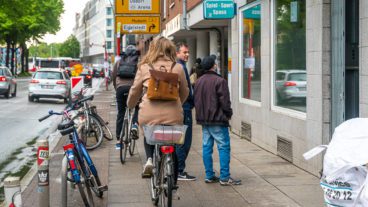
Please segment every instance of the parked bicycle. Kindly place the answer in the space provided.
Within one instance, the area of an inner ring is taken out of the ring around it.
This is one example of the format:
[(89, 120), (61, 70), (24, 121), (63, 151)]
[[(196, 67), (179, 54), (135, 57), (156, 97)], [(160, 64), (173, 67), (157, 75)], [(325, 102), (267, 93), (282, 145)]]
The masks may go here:
[(155, 145), (155, 148), (153, 158), (153, 166), (152, 175), (142, 175), (142, 177), (151, 177), (150, 184), (150, 188), (151, 198), (154, 205), (158, 205), (162, 207), (172, 207), (173, 191), (178, 188), (175, 184), (174, 166), (176, 161), (174, 159), (175, 148), (174, 144), (182, 144), (184, 141), (185, 133), (187, 126), (183, 125), (168, 126), (164, 125), (157, 125), (151, 126), (145, 125), (147, 126), (143, 126), (145, 136), (148, 144)]
[(134, 154), (135, 146), (136, 144), (135, 139), (131, 138), (133, 137), (132, 132), (132, 123), (134, 111), (136, 109), (129, 109), (127, 106), (126, 111), (124, 117), (124, 119), (121, 132), (120, 135), (120, 159), (122, 164), (124, 164), (126, 160), (126, 156), (129, 148), (129, 152), (130, 156), (133, 156)]
[(70, 111), (74, 110), (77, 105), (89, 100), (89, 96), (87, 98), (80, 100), (68, 107), (62, 112), (58, 113), (50, 110), (48, 114), (38, 120), (41, 122), (53, 115), (62, 115), (64, 119), (58, 126), (58, 129), (62, 135), (69, 135), (69, 144), (63, 146), (68, 163), (68, 170), (71, 177), (67, 177), (67, 181), (71, 182), (77, 186), (80, 193), (85, 206), (94, 206), (93, 198), (91, 190), (99, 197), (103, 197), (103, 192), (108, 190), (107, 185), (102, 185), (98, 175), (98, 172), (82, 140), (79, 139), (78, 133), (74, 122), (71, 117)]

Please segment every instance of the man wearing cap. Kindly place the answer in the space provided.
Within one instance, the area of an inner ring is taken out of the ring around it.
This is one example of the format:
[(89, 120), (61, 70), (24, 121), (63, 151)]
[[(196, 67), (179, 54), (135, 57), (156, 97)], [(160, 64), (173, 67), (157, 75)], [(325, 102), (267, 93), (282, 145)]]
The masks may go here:
[[(203, 159), (205, 170), (205, 183), (211, 183), (220, 182), (221, 186), (240, 185), (242, 181), (230, 177), (230, 140), (228, 126), (233, 112), (232, 111), (228, 86), (226, 80), (216, 73), (215, 69), (216, 67), (214, 56), (206, 56), (201, 63), (201, 67), (204, 73), (196, 82), (194, 92), (194, 99), (196, 114), (196, 119), (198, 124), (202, 125), (203, 143)], [(217, 177), (213, 169), (213, 162), (212, 155), (214, 142), (216, 142), (219, 153), (220, 167), (220, 177)]]

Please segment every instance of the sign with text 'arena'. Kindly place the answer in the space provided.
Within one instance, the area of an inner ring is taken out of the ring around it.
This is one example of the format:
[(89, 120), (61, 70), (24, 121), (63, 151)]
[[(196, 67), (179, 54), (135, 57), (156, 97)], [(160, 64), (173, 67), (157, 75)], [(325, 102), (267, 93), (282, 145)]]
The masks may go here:
[(230, 19), (234, 17), (235, 13), (235, 5), (233, 1), (231, 0), (205, 0), (203, 3), (203, 9), (204, 19)]
[(115, 3), (115, 8), (116, 14), (159, 14), (160, 12), (160, 0), (116, 0)]
[(158, 34), (161, 32), (160, 25), (160, 17), (158, 16), (116, 16), (115, 18), (115, 22), (117, 23), (121, 22), (121, 28), (117, 28), (119, 27), (117, 25), (116, 31), (119, 31), (124, 34)]

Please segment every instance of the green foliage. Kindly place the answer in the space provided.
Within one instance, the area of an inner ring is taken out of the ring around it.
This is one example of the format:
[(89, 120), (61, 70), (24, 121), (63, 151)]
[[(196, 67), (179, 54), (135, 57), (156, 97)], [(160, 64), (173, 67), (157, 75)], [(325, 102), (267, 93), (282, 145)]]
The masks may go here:
[(60, 48), (59, 52), (60, 56), (65, 57), (79, 58), (80, 46), (80, 44), (77, 39), (74, 35), (72, 35), (68, 37), (68, 38), (65, 42), (60, 45)]
[(40, 45), (35, 46), (31, 46), (29, 49), (29, 56), (32, 57), (44, 57), (42, 58), (56, 57), (60, 56), (60, 55), (59, 51), (62, 44), (58, 43), (53, 43), (49, 44), (43, 43), (38, 44)]

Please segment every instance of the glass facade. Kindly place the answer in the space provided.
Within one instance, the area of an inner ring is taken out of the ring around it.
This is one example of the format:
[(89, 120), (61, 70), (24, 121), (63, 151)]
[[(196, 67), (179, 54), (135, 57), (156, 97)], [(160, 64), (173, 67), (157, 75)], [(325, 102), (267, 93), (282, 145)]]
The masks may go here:
[(107, 38), (111, 38), (112, 36), (112, 30), (106, 30), (106, 36)]
[(247, 8), (242, 11), (242, 33), (241, 37), (242, 41), (242, 52), (241, 75), (241, 98), (248, 99), (261, 102), (261, 7), (260, 3), (255, 5)]
[(112, 49), (112, 45), (111, 41), (107, 41), (106, 44), (106, 49)]
[(112, 8), (111, 7), (107, 7), (106, 10), (106, 14), (108, 15), (112, 15)]
[(275, 9), (275, 29), (274, 38), (275, 42), (274, 83), (274, 95), (275, 105), (281, 107), (303, 112), (306, 112), (307, 79), (306, 78), (306, 0), (276, 0)]

